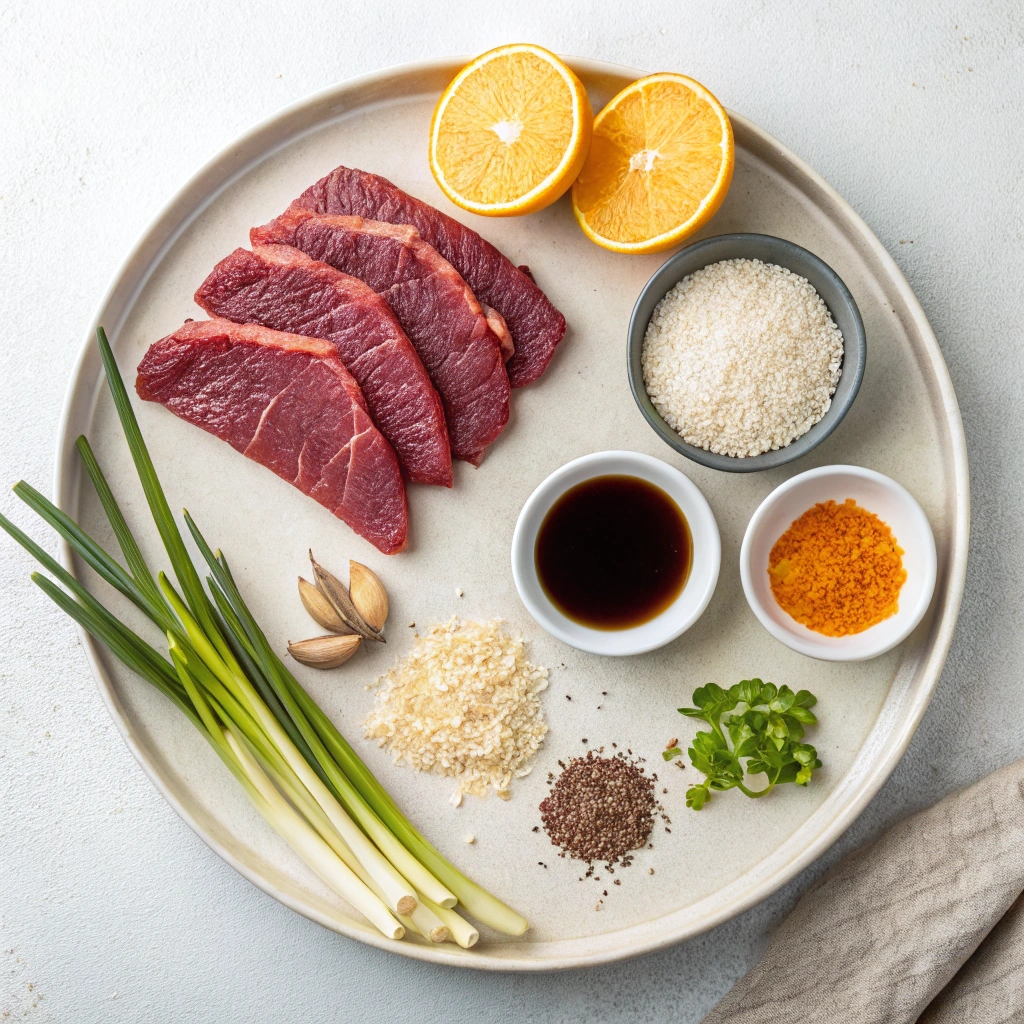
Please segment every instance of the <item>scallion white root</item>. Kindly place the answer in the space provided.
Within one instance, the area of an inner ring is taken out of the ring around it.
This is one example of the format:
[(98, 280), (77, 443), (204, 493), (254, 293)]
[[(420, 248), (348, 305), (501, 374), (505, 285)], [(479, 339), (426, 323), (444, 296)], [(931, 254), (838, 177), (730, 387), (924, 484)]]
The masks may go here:
[(320, 779), (312, 770), (265, 706), (256, 709), (261, 724), (292, 770), (322, 810), (338, 833), (385, 894), (387, 906), (396, 911), (415, 898), (413, 887), (382, 854), (352, 820)]
[(409, 916), (418, 932), (429, 941), (436, 943), (448, 941), (450, 937), (449, 929), (435, 912), (430, 910), (421, 895), (416, 907)]
[(375, 816), (367, 815), (360, 816), (360, 822), (372, 839), (391, 863), (416, 890), (429, 894), (434, 901), (445, 907), (456, 906), (457, 898), (431, 874), (394, 836)]
[(479, 932), (454, 910), (437, 905), (421, 894), (418, 894), (425, 909), (429, 911), (439, 919), (446, 927), (454, 941), (463, 948), (470, 948), (476, 944), (479, 939)]
[(399, 939), (404, 936), (404, 928), (379, 898), (362, 882), (328, 845), (286, 802), (258, 763), (229, 730), (226, 739), (237, 761), (266, 806), (265, 816), (269, 823), (307, 864), (326, 884), (354, 907), (388, 938)]

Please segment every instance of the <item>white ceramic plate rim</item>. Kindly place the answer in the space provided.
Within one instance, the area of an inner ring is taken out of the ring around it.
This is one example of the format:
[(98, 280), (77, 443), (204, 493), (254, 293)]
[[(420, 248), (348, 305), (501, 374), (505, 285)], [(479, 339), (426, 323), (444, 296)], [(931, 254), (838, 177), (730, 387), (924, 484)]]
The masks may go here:
[[(930, 524), (921, 506), (902, 485), (877, 471), (852, 465), (831, 465), (819, 467), (797, 475), (773, 490), (764, 500), (749, 521), (742, 543), (740, 557), (741, 582), (749, 606), (763, 626), (777, 639), (795, 651), (815, 659), (840, 662), (868, 660), (889, 651), (907, 638), (920, 623), (929, 608), (934, 593), (936, 574), (936, 548)], [(753, 577), (752, 549), (767, 519), (780, 501), (792, 492), (815, 480), (856, 477), (873, 482), (891, 493), (908, 511), (920, 531), (918, 555), (923, 558), (923, 581), (912, 608), (903, 616), (899, 631), (878, 633), (874, 629), (838, 640), (819, 636), (795, 621), (790, 629), (782, 624), (765, 609)]]
[[(871, 258), (875, 272), (885, 278), (898, 295), (927, 354), (944, 409), (950, 437), (955, 493), (950, 564), (930, 644), (917, 673), (921, 680), (892, 713), (885, 744), (875, 751), (855, 779), (842, 782), (811, 820), (822, 825), (793, 856), (773, 856), (747, 873), (758, 877), (746, 885), (733, 884), (728, 899), (707, 899), (686, 910), (693, 920), (645, 934), (642, 929), (626, 929), (619, 945), (589, 954), (567, 953), (542, 959), (525, 955), (493, 957), (392, 941), (282, 889), (230, 850), (208, 829), (199, 811), (179, 798), (172, 780), (149, 755), (145, 737), (123, 708), (93, 638), (80, 629), (80, 637), (105, 704), (134, 757), (175, 811), (216, 854), (264, 892), (311, 920), (363, 942), (416, 959), (476, 969), (530, 971), (592, 966), (662, 949), (706, 931), (761, 902), (824, 853), (862, 812), (901, 758), (925, 710), (948, 653), (963, 594), (970, 527), (969, 481), (966, 442), (956, 397), (941, 351), (918, 300), (893, 259), (860, 217), (825, 180), (778, 141), (740, 115), (728, 111), (735, 128), (757, 138), (835, 210), (835, 217)], [(254, 165), (308, 131), (321, 129), (323, 120), (307, 123), (305, 116), (330, 101), (341, 116), (347, 91), (365, 90), (387, 98), (395, 79), (447, 72), (452, 76), (472, 58), (455, 56), (409, 63), (354, 77), (290, 105), (235, 140), (198, 171), (151, 222), (119, 268), (86, 331), (82, 348), (72, 371), (58, 428), (54, 489), (56, 505), (72, 514), (76, 512), (78, 478), (74, 441), (87, 422), (101, 384), (94, 330), (101, 322), (116, 332), (161, 255), (215, 196)], [(565, 57), (579, 73), (636, 80), (643, 71), (596, 60)], [(72, 550), (63, 540), (59, 545), (62, 563), (74, 573)], [(80, 389), (92, 396), (88, 402), (78, 397)]]
[[(512, 574), (519, 596), (534, 620), (547, 632), (576, 649), (607, 656), (631, 656), (658, 649), (678, 638), (700, 618), (713, 596), (719, 575), (721, 554), (720, 534), (712, 511), (702, 492), (681, 470), (650, 455), (629, 451), (607, 451), (588, 454), (561, 466), (542, 481), (526, 501), (517, 520), (511, 547)], [(565, 492), (583, 481), (607, 474), (635, 475), (663, 489), (680, 508), (687, 520), (693, 542), (694, 560), (690, 575), (677, 599), (654, 619), (635, 628), (603, 631), (589, 628), (568, 618), (553, 604), (541, 587), (536, 570), (535, 549), (538, 532), (549, 509)]]

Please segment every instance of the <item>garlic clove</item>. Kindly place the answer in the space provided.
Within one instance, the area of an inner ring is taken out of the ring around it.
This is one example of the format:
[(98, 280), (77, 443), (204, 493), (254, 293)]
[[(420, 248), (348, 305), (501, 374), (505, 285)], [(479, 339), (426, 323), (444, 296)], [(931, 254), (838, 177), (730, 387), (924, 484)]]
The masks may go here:
[(355, 607), (369, 625), (375, 630), (380, 631), (386, 622), (389, 610), (387, 593), (380, 580), (374, 572), (360, 563), (350, 560), (350, 576), (349, 593)]
[(371, 639), (384, 642), (384, 639), (377, 630), (370, 626), (356, 608), (347, 590), (336, 577), (317, 563), (310, 550), (309, 555), (317, 586), (333, 607), (335, 611), (351, 632), (357, 633), (365, 639)]
[(337, 667), (347, 661), (353, 655), (360, 645), (362, 638), (356, 634), (340, 635), (331, 634), (326, 636), (317, 637), (288, 644), (288, 652), (298, 662), (309, 667), (320, 669), (328, 669)]
[(331, 604), (318, 588), (300, 576), (298, 582), (298, 588), (301, 601), (309, 614), (321, 627), (335, 633), (343, 634), (348, 633), (350, 629), (340, 617)]

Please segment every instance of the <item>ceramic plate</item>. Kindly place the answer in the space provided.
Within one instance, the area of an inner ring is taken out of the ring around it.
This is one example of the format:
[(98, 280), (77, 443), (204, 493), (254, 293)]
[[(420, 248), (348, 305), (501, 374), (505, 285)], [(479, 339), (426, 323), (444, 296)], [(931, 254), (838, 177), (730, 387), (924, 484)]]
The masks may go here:
[[(356, 78), (294, 105), (228, 147), (176, 196), (136, 245), (97, 311), (128, 381), (148, 345), (200, 313), (190, 297), (212, 266), (323, 174), (342, 162), (376, 172), (470, 224), (533, 273), (571, 326), (549, 370), (537, 384), (514, 393), (512, 422), (479, 469), (458, 464), (454, 489), (413, 487), (409, 551), (386, 559), (311, 500), (218, 440), (149, 403), (137, 403), (140, 422), (173, 507), (188, 507), (209, 539), (227, 552), (249, 603), (277, 647), (316, 632), (294, 589), (310, 546), (325, 565), (343, 571), (350, 556), (377, 570), (391, 593), (387, 648), (362, 653), (337, 672), (296, 671), (382, 781), (435, 843), (465, 871), (529, 917), (533, 927), (521, 940), (485, 935), (473, 950), (384, 940), (316, 879), (260, 819), (205, 743), (168, 701), (85, 641), (104, 699), (133, 753), (172, 806), (221, 857), (270, 895), (315, 921), (354, 938), (416, 958), (476, 968), (537, 970), (601, 963), (656, 949), (708, 929), (760, 901), (817, 857), (846, 829), (892, 771), (922, 715), (946, 656), (962, 593), (968, 540), (968, 477), (963, 430), (947, 370), (925, 316), (895, 264), (861, 220), (823, 180), (754, 124), (735, 114), (736, 170), (729, 198), (703, 234), (760, 232), (788, 238), (818, 254), (843, 277), (862, 311), (870, 350), (860, 396), (838, 430), (806, 460), (761, 474), (720, 474), (678, 457), (650, 430), (630, 395), (625, 356), (629, 315), (642, 286), (665, 257), (618, 256), (596, 247), (579, 232), (566, 199), (527, 218), (478, 219), (450, 208), (430, 177), (426, 156), (429, 118), (437, 96), (462, 64), (446, 58)], [(679, 467), (708, 498), (722, 533), (722, 569), (715, 596), (699, 622), (674, 643), (646, 655), (617, 660), (582, 653), (543, 633), (518, 600), (509, 566), (511, 535), (521, 507), (540, 481), (570, 459), (610, 448), (648, 453)], [(934, 528), (939, 565), (935, 600), (919, 628), (897, 649), (863, 664), (825, 664), (798, 655), (771, 637), (750, 612), (741, 590), (738, 557), (745, 524), (770, 489), (796, 473), (828, 462), (869, 466), (901, 482), (920, 503)], [(515, 783), (511, 800), (467, 798), (456, 810), (449, 781), (400, 768), (361, 735), (361, 722), (375, 699), (369, 685), (408, 649), (418, 628), (454, 616), (504, 618), (530, 641), (530, 658), (552, 669), (544, 706), (551, 729), (531, 775)], [(659, 758), (669, 738), (688, 739), (694, 727), (674, 711), (704, 682), (730, 683), (753, 676), (817, 693), (821, 724), (810, 736), (826, 766), (807, 789), (788, 787), (762, 802), (722, 793), (699, 815), (684, 808), (684, 791), (697, 776)], [(548, 773), (562, 759), (612, 742), (646, 759), (673, 825), (658, 829), (617, 886), (586, 880), (580, 865), (560, 857), (537, 826)], [(57, 502), (102, 541), (114, 545), (95, 496), (80, 484), (73, 440), (87, 433), (153, 565), (165, 566), (106, 392), (91, 328), (69, 390), (60, 433), (56, 487)], [(572, 60), (597, 109), (641, 72), (591, 61)], [(78, 564), (89, 586), (133, 622), (131, 611)]]

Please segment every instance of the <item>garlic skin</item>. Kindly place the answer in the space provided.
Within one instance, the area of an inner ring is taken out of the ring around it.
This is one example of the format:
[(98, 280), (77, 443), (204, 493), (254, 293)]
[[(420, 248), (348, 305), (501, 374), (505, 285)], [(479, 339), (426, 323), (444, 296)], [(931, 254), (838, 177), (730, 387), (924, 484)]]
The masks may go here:
[(288, 653), (299, 663), (317, 669), (331, 669), (344, 664), (360, 646), (362, 638), (356, 634), (340, 635), (330, 635), (317, 637), (288, 644)]
[(358, 562), (350, 560), (350, 575), (349, 594), (357, 610), (369, 626), (378, 632), (383, 628), (389, 613), (388, 597), (382, 583), (372, 570)]

